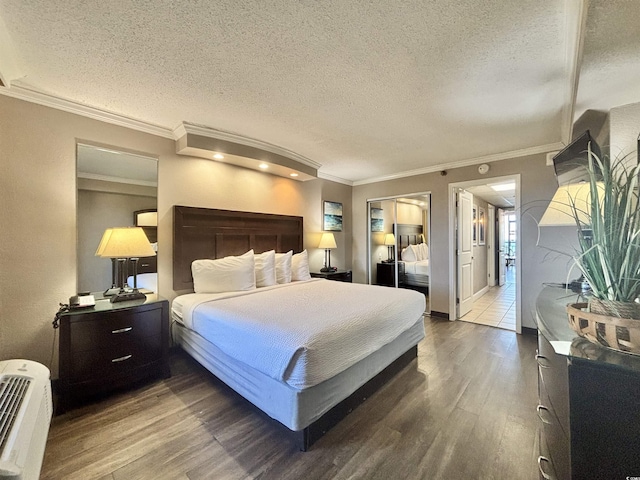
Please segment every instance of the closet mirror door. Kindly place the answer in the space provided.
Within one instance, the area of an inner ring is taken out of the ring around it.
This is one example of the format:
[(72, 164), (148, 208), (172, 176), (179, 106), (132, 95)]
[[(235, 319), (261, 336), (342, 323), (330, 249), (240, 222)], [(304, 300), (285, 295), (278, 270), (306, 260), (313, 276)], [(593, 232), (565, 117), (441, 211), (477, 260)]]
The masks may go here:
[[(136, 226), (138, 218), (144, 218), (144, 230), (151, 243), (156, 242), (157, 221), (153, 226), (153, 215), (140, 216), (140, 212), (153, 212), (157, 210), (157, 158), (126, 152), (114, 148), (77, 143), (77, 267), (78, 291), (101, 292), (112, 286), (112, 263), (110, 259), (94, 256), (106, 228)], [(147, 265), (146, 277), (138, 276), (138, 286), (157, 293), (157, 272), (155, 258), (149, 262), (138, 262)], [(127, 271), (127, 276), (133, 272)]]
[(370, 223), (369, 224), (369, 284), (388, 286), (393, 287), (397, 286), (397, 274), (396, 247), (394, 231), (396, 219), (396, 203), (394, 199), (373, 201), (368, 202)]

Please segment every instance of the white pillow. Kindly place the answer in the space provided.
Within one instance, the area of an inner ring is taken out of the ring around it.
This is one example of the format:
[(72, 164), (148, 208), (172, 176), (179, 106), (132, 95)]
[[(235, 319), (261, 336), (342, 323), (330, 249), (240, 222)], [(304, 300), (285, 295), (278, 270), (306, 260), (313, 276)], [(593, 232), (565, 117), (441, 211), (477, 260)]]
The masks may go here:
[(275, 255), (275, 250), (271, 250), (263, 253), (254, 255), (255, 265), (256, 288), (276, 285)]
[(291, 250), (285, 254), (279, 253), (275, 254), (276, 280), (277, 284), (290, 283), (292, 276), (291, 267), (293, 251)]
[(230, 256), (213, 260), (209, 259), (195, 260), (192, 264), (192, 274), (194, 282), (194, 291), (197, 293), (218, 293), (232, 291), (239, 291), (255, 289), (256, 282), (255, 278), (254, 253), (252, 249), (246, 253), (240, 256)]
[(429, 249), (427, 244), (423, 242), (423, 243), (420, 244), (420, 247), (422, 255), (422, 260), (428, 260), (429, 258)]
[(409, 246), (402, 250), (402, 260), (408, 262), (413, 262), (417, 261), (416, 253), (413, 248), (413, 245), (409, 245)]
[(311, 279), (308, 262), (308, 255), (306, 249), (301, 253), (293, 255), (291, 265), (292, 281), (303, 281)]

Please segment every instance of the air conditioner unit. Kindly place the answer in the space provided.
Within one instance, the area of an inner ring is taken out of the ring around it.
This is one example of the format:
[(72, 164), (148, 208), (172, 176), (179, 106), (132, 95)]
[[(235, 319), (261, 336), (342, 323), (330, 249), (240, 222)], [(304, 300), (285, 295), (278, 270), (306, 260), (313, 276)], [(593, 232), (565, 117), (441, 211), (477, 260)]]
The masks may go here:
[(50, 372), (44, 365), (27, 360), (0, 361), (0, 480), (37, 480), (40, 474), (52, 413), (52, 405)]

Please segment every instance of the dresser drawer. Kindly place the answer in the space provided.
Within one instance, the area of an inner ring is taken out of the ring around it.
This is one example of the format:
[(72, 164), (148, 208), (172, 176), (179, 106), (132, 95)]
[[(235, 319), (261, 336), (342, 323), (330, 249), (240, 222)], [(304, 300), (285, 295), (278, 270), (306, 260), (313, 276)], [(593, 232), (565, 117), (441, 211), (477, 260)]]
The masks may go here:
[(539, 453), (538, 460), (539, 480), (558, 480), (548, 446), (542, 428), (539, 431)]
[(97, 374), (106, 377), (115, 375), (126, 374), (133, 369), (149, 364), (162, 358), (162, 337), (159, 335), (151, 337), (136, 338), (130, 337), (108, 347), (100, 347), (75, 353), (71, 362), (71, 381), (75, 383), (96, 377)]
[(569, 433), (569, 386), (567, 357), (555, 353), (554, 349), (541, 333), (538, 337), (538, 353), (537, 358), (539, 375), (547, 393), (549, 406), (554, 410), (562, 428), (567, 436)]
[(539, 376), (539, 404), (537, 408), (537, 412), (540, 424), (540, 430), (548, 447), (547, 457), (553, 466), (553, 469), (558, 479), (569, 479), (571, 470), (570, 447), (570, 443), (568, 433), (564, 431), (556, 414), (549, 400), (549, 396), (544, 384)]
[(151, 309), (146, 311), (136, 312), (126, 310), (105, 313), (98, 318), (81, 319), (70, 324), (70, 338), (71, 348), (75, 353), (95, 350), (97, 345), (100, 349), (136, 339), (140, 340), (146, 337), (159, 336), (162, 331), (162, 309)]

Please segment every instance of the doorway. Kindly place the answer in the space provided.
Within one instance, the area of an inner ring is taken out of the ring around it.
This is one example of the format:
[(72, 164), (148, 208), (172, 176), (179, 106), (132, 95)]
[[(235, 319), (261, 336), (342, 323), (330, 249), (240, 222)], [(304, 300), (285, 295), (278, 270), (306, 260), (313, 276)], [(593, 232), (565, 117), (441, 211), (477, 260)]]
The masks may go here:
[(519, 227), (520, 189), (520, 174), (449, 184), (449, 244), (457, 246), (451, 249), (449, 258), (450, 286), (449, 310), (451, 320), (463, 320), (521, 332), (520, 249)]
[(431, 276), (430, 249), (430, 238), (431, 198), (430, 193), (425, 192), (368, 200), (368, 283), (394, 288), (412, 289), (425, 295), (426, 303), (426, 313), (430, 313), (430, 280)]

